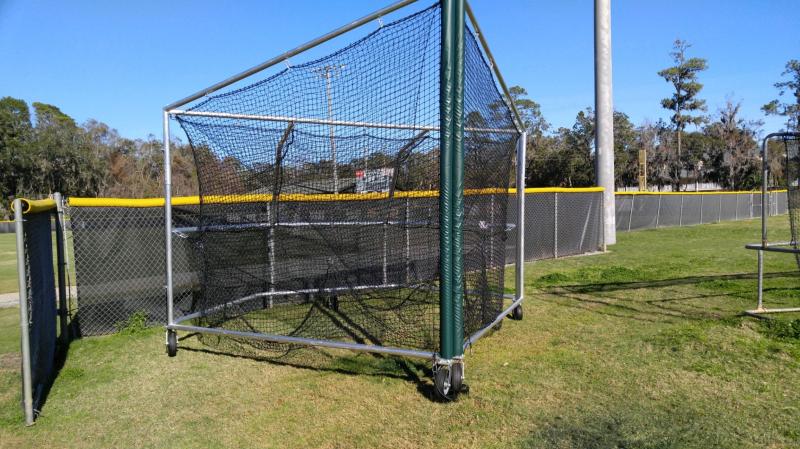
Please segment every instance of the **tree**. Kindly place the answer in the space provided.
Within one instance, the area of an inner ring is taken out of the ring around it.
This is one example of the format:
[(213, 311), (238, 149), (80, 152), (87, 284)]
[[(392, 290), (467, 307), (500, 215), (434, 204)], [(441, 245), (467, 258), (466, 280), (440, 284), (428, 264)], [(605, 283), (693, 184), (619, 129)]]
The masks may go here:
[(665, 109), (672, 111), (671, 121), (675, 127), (676, 137), (676, 164), (672, 169), (675, 173), (674, 178), (679, 185), (681, 166), (681, 140), (683, 131), (688, 124), (700, 125), (706, 121), (706, 117), (691, 115), (691, 112), (706, 111), (705, 101), (697, 97), (703, 86), (697, 80), (698, 74), (708, 68), (706, 59), (700, 58), (686, 58), (686, 52), (690, 45), (685, 41), (678, 39), (674, 42), (673, 51), (669, 53), (673, 58), (675, 65), (658, 72), (657, 74), (673, 85), (675, 91), (671, 97), (662, 99), (661, 104)]
[(619, 111), (614, 111), (613, 117), (614, 139), (615, 175), (615, 185), (619, 187), (632, 185), (636, 183), (638, 172), (638, 148), (636, 140), (636, 129), (627, 114)]
[(32, 130), (30, 112), (27, 104), (22, 100), (9, 97), (0, 98), (0, 196), (3, 200), (0, 206), (0, 216), (5, 205), (6, 199), (19, 193), (24, 189), (24, 183), (33, 171), (33, 166), (29, 151)]
[(786, 122), (787, 130), (794, 131), (800, 131), (800, 60), (792, 59), (786, 63), (785, 69), (780, 76), (789, 76), (789, 80), (777, 82), (773, 85), (779, 90), (779, 97), (787, 93), (794, 96), (794, 102), (789, 102), (781, 103), (777, 98), (761, 108), (768, 115), (774, 115), (786, 117)]
[(741, 103), (728, 98), (725, 105), (719, 109), (716, 121), (708, 126), (704, 131), (712, 140), (712, 148), (708, 155), (711, 180), (718, 183), (723, 187), (735, 190), (742, 190), (755, 188), (758, 184), (759, 174), (758, 144), (756, 139), (757, 131), (763, 123), (758, 121), (748, 121), (740, 117)]
[(540, 104), (529, 98), (526, 89), (520, 86), (513, 86), (508, 90), (512, 100), (517, 108), (523, 122), (522, 125), (534, 143), (543, 137), (545, 133), (549, 130), (551, 125), (546, 121), (541, 112)]

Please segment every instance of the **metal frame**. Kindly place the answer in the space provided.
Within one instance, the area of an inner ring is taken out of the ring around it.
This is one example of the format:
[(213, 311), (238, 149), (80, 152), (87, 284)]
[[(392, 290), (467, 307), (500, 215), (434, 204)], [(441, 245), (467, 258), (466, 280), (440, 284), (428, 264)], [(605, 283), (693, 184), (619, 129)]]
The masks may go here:
[(32, 392), (32, 383), (28, 318), (27, 277), (24, 233), (23, 202), (19, 199), (14, 199), (13, 204), (15, 226), (19, 299), (20, 324), (23, 389), (22, 393), (25, 418), (25, 423), (29, 426), (34, 424), (34, 416)]
[(771, 206), (771, 196), (769, 190), (769, 180), (768, 143), (771, 138), (792, 138), (800, 140), (800, 133), (781, 132), (768, 134), (762, 141), (762, 149), (761, 153), (762, 165), (761, 216), (761, 243), (744, 245), (747, 250), (758, 250), (757, 308), (745, 311), (745, 313), (757, 316), (762, 314), (796, 312), (800, 312), (800, 307), (782, 308), (769, 309), (764, 307), (763, 302), (764, 266), (764, 252), (770, 252), (796, 254), (800, 254), (800, 249), (796, 249), (798, 242), (769, 242), (767, 220), (772, 211)]
[[(429, 131), (440, 131), (440, 127), (427, 125), (356, 122), (327, 119), (236, 114), (183, 110), (178, 108), (235, 83), (370, 22), (390, 13), (416, 2), (416, 0), (402, 0), (308, 42), (298, 47), (164, 107), (163, 114), (165, 225), (167, 332), (183, 331), (251, 338), (277, 342), (390, 354), (431, 359), (438, 363), (438, 353), (389, 347), (237, 331), (186, 325), (179, 323), (204, 315), (212, 310), (187, 315), (176, 321), (174, 312), (173, 265), (172, 240), (174, 234), (196, 231), (192, 228), (172, 228), (172, 181), (171, 177), (170, 116), (198, 116), (278, 122), (294, 124), (301, 123), (320, 125)], [(519, 134), (517, 153), (517, 190), (518, 226), (515, 268), (515, 291), (512, 304), (506, 309), (490, 324), (467, 338), (463, 346), (467, 347), (482, 337), (485, 333), (523, 302), (524, 241), (525, 161), (526, 135), (521, 127), (522, 121), (509, 93), (506, 85), (469, 5), (465, 1), (465, 10), (500, 86), (503, 99), (512, 112), (512, 119), (515, 129), (475, 128), (463, 128), (468, 132), (485, 132)], [(228, 304), (260, 298), (302, 293), (306, 290), (290, 291), (278, 291), (272, 290), (235, 300)], [(356, 288), (390, 288), (391, 284), (380, 286), (362, 286)], [(307, 292), (334, 291), (335, 289), (316, 289)]]

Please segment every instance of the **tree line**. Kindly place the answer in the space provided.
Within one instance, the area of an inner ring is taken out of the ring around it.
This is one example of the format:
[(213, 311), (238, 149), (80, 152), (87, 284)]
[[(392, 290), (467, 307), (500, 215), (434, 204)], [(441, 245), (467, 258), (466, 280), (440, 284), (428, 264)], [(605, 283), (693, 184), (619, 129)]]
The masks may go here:
[[(163, 159), (162, 141), (151, 135), (144, 139), (127, 139), (106, 124), (93, 119), (80, 124), (53, 105), (35, 102), (31, 106), (19, 98), (0, 98), (0, 198), (8, 199), (17, 196), (42, 196), (58, 191), (70, 196), (144, 197), (162, 195)], [(764, 122), (741, 117), (741, 102), (730, 98), (715, 112), (708, 114), (699, 77), (708, 66), (707, 59), (687, 56), (690, 44), (677, 39), (671, 53), (674, 65), (656, 73), (674, 89), (670, 96), (662, 100), (661, 106), (671, 112), (669, 123), (663, 120), (634, 124), (624, 112), (616, 111), (613, 116), (616, 187), (637, 186), (639, 151), (646, 151), (649, 185), (657, 190), (669, 185), (676, 191), (693, 182), (713, 182), (725, 189), (746, 190), (757, 188), (760, 182), (759, 135)], [(578, 187), (594, 185), (594, 112), (590, 107), (578, 112), (572, 127), (554, 129), (544, 117), (539, 104), (530, 98), (523, 87), (513, 86), (510, 93), (521, 114), (529, 136), (526, 169), (527, 185), (533, 187), (557, 186)], [(785, 117), (787, 130), (800, 131), (800, 60), (789, 60), (777, 84), (778, 98), (762, 107), (764, 114)], [(188, 144), (177, 141), (173, 143), (173, 191), (175, 195), (197, 195), (197, 178), (193, 157)], [(781, 153), (774, 150), (771, 164), (776, 178), (782, 174)], [(8, 200), (0, 201), (0, 218), (9, 218)]]
[[(121, 136), (106, 124), (92, 119), (80, 125), (56, 106), (35, 102), (29, 107), (25, 101), (10, 97), (0, 98), (0, 199), (0, 219), (10, 217), (9, 199), (18, 196), (40, 197), (58, 191), (69, 196), (145, 197), (162, 195), (162, 182), (163, 144), (152, 135), (145, 139), (130, 139)], [(186, 144), (175, 142), (173, 155), (174, 189), (177, 195), (196, 194), (196, 177), (190, 150)]]
[[(675, 41), (670, 55), (674, 64), (656, 73), (672, 88), (672, 94), (661, 101), (661, 106), (670, 112), (669, 121), (661, 120), (634, 124), (625, 112), (615, 111), (613, 118), (615, 165), (615, 184), (618, 188), (638, 185), (640, 150), (646, 151), (647, 179), (650, 190), (660, 190), (668, 186), (673, 190), (692, 189), (693, 183), (714, 183), (727, 190), (751, 190), (759, 187), (761, 162), (758, 139), (762, 132), (763, 121), (742, 117), (741, 102), (728, 97), (723, 105), (709, 115), (706, 103), (700, 96), (703, 86), (699, 81), (700, 74), (708, 68), (707, 59), (687, 56), (690, 44), (680, 39)], [(539, 104), (529, 98), (525, 88), (514, 86), (510, 91), (530, 137), (528, 144), (527, 185), (534, 187), (558, 186), (567, 187), (591, 186), (595, 184), (594, 155), (594, 112), (591, 107), (577, 113), (573, 127), (553, 129), (543, 116)], [(774, 84), (779, 97), (761, 108), (765, 114), (784, 117), (787, 131), (800, 131), (800, 61), (794, 59), (787, 62), (780, 81)], [(783, 168), (780, 151), (772, 151), (770, 163), (773, 179), (781, 179)]]

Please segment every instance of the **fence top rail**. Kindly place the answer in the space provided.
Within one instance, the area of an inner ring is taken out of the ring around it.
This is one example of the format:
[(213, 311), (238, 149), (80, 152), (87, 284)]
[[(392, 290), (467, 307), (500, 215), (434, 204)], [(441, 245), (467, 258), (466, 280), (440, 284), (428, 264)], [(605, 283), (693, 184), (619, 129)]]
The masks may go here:
[[(56, 209), (56, 203), (54, 199), (48, 199), (36, 200), (23, 198), (19, 198), (23, 207), (22, 214), (37, 213), (46, 212), (51, 211)], [(14, 210), (14, 202), (12, 202), (11, 207), (12, 213)]]
[[(659, 192), (649, 191), (645, 192), (633, 191), (629, 192), (623, 191), (617, 191), (614, 195), (730, 195), (753, 194), (761, 194), (761, 191), (710, 191), (688, 192)], [(786, 189), (770, 190), (769, 193), (783, 193), (788, 191)]]
[[(131, 198), (92, 198), (70, 197), (68, 203), (70, 207), (133, 207), (137, 208), (164, 207), (164, 197), (135, 199)], [(389, 198), (389, 192), (371, 192), (369, 193), (308, 194), (281, 194), (277, 200), (289, 202), (314, 202), (380, 200)], [(229, 204), (263, 202), (273, 201), (273, 194), (240, 194), (238, 195), (210, 195), (202, 199), (205, 204)], [(525, 194), (550, 193), (574, 193), (603, 192), (603, 187), (592, 187), (588, 188), (525, 188)], [(436, 198), (439, 194), (439, 190), (426, 190), (424, 191), (398, 191), (394, 192), (393, 198), (399, 199), (406, 198)], [(516, 194), (517, 189), (489, 188), (482, 189), (465, 189), (465, 195), (510, 194)], [(172, 205), (177, 206), (200, 205), (200, 196), (181, 196), (172, 198)]]

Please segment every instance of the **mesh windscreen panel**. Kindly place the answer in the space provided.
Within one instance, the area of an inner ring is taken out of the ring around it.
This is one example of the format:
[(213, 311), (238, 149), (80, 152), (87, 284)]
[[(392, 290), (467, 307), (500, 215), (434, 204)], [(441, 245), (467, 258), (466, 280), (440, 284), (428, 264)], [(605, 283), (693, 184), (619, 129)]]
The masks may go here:
[[(78, 335), (96, 335), (114, 332), (134, 314), (145, 313), (148, 323), (163, 324), (166, 320), (165, 286), (164, 207), (70, 207), (78, 302), (73, 324)], [(192, 291), (197, 282), (197, 267), (186, 238), (173, 238), (173, 272), (176, 303), (180, 310), (186, 310), (190, 307)], [(173, 220), (175, 226), (197, 226), (197, 207), (174, 207)]]
[[(438, 344), (438, 283), (439, 93), (440, 9), (438, 4), (381, 28), (329, 56), (289, 68), (254, 84), (209, 97), (176, 117), (188, 137), (195, 156), (201, 198), (199, 225), (186, 231), (200, 266), (200, 292), (192, 310), (204, 314), (201, 324), (224, 329), (435, 350)], [(501, 312), (505, 256), (507, 194), (498, 192), (507, 190), (517, 138), (511, 118), (473, 34), (467, 33), (465, 55), (465, 213), (464, 217), (465, 336), (491, 322)]]
[(51, 232), (51, 214), (49, 212), (25, 214), (24, 230), (27, 282), (28, 316), (33, 409), (39, 410), (53, 375), (56, 352), (57, 335), (56, 322), (57, 318), (55, 278), (53, 264), (53, 242)]

